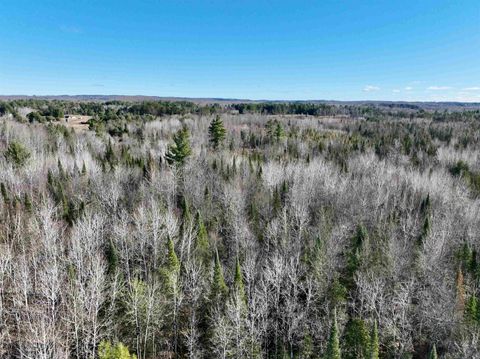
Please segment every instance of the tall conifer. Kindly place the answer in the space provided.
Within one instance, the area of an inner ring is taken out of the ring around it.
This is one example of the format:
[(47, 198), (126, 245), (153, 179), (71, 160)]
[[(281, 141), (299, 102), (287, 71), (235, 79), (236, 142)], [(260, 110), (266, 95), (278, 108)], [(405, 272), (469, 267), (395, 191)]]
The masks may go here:
[(378, 359), (379, 357), (379, 343), (378, 330), (377, 323), (375, 320), (372, 330), (371, 338), (370, 351), (370, 359)]
[(330, 336), (327, 345), (327, 350), (326, 354), (325, 359), (341, 359), (341, 355), (339, 337), (337, 319), (336, 308), (334, 311), (334, 315), (333, 322), (331, 327)]
[(223, 142), (225, 138), (226, 132), (223, 122), (219, 116), (215, 116), (217, 117), (210, 123), (209, 130), (208, 128), (210, 142), (211, 142), (214, 149), (218, 149)]

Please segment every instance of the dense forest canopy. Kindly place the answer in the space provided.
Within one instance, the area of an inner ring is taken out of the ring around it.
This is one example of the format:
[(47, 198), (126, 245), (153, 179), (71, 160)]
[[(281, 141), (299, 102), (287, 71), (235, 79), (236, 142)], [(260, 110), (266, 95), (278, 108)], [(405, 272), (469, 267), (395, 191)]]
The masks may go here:
[[(480, 249), (480, 110), (432, 110), (417, 104), (236, 103), (226, 104), (200, 104), (186, 101), (102, 102), (23, 99), (0, 102), (0, 356), (7, 358), (328, 358), (480, 358), (480, 265), (477, 254)], [(87, 120), (75, 128), (66, 116), (78, 115)]]

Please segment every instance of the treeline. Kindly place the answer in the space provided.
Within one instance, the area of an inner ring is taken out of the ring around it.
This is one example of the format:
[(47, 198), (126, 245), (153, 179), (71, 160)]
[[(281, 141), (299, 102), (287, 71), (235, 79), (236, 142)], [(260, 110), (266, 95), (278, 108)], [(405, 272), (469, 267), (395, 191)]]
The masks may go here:
[(139, 115), (152, 115), (156, 116), (173, 115), (196, 114), (209, 115), (218, 113), (222, 110), (220, 105), (216, 104), (208, 105), (198, 105), (191, 102), (182, 101), (174, 102), (154, 102), (150, 101), (148, 102), (143, 102), (129, 106), (127, 110), (128, 112)]
[(241, 114), (248, 113), (256, 113), (273, 115), (290, 114), (302, 115), (321, 116), (327, 116), (341, 114), (345, 113), (341, 107), (324, 104), (293, 102), (291, 103), (247, 103), (233, 104), (231, 107), (236, 110)]
[(57, 120), (65, 114), (75, 114), (98, 117), (108, 121), (118, 117), (124, 117), (131, 115), (140, 117), (144, 120), (161, 116), (196, 114), (205, 116), (235, 111), (241, 114), (286, 115), (333, 116), (345, 116), (378, 120), (410, 118), (422, 118), (442, 122), (480, 121), (480, 110), (456, 111), (427, 111), (418, 105), (385, 103), (362, 105), (351, 105), (298, 102), (264, 102), (238, 103), (223, 105), (215, 104), (198, 104), (186, 101), (153, 101), (133, 102), (121, 101), (87, 102), (64, 101), (56, 100), (52, 101), (33, 99), (0, 102), (0, 113), (10, 113), (16, 115), (19, 120), (18, 108), (32, 109), (31, 113), (28, 118), (31, 121), (44, 122)]

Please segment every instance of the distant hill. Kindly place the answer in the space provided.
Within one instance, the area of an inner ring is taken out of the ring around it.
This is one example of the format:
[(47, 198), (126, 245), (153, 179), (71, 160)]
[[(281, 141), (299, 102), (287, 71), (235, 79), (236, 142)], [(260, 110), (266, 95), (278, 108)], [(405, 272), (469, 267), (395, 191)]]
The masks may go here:
[(234, 103), (257, 102), (266, 102), (266, 100), (254, 101), (246, 99), (207, 98), (198, 98), (176, 97), (162, 97), (158, 96), (130, 95), (52, 95), (38, 96), (16, 95), (0, 95), (0, 100), (34, 99), (70, 101), (96, 101), (100, 102), (109, 101), (126, 101), (130, 102), (153, 101), (186, 101), (205, 104), (208, 103), (214, 103), (229, 104)]

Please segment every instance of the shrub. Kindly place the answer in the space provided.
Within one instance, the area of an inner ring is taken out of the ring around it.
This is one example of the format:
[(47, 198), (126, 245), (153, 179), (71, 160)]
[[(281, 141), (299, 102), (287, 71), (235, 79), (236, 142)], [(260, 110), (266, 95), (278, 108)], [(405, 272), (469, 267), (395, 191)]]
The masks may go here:
[(126, 346), (119, 342), (113, 345), (108, 341), (102, 341), (99, 346), (98, 351), (98, 355), (99, 359), (135, 359), (137, 358), (135, 354), (130, 354), (128, 349)]

